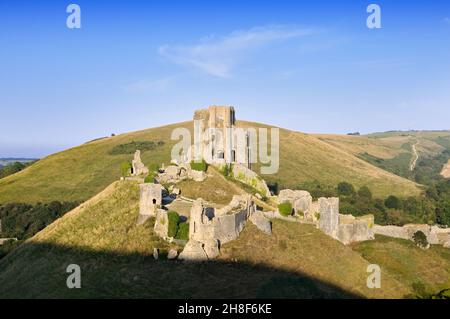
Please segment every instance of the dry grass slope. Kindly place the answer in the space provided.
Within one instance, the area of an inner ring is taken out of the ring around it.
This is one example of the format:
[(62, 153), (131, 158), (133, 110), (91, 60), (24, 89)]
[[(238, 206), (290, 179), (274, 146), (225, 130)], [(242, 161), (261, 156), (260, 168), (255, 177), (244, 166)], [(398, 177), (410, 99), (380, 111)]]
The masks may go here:
[[(165, 141), (165, 146), (143, 152), (142, 158), (145, 165), (169, 163), (171, 146), (177, 141), (171, 141), (170, 136), (173, 129), (177, 127), (192, 129), (192, 122), (184, 122), (176, 124), (129, 133), (90, 142), (49, 156), (20, 172), (0, 180), (0, 203), (17, 202), (37, 203), (55, 200), (64, 201), (84, 201), (98, 193), (108, 185), (120, 177), (120, 162), (132, 160), (132, 154), (124, 155), (113, 155), (107, 154), (114, 146), (135, 141)], [(280, 170), (276, 175), (262, 176), (270, 182), (277, 182), (288, 187), (296, 188), (299, 184), (316, 181), (333, 187), (343, 180), (348, 181), (358, 187), (365, 185), (369, 186), (375, 195), (382, 197), (392, 193), (400, 196), (418, 194), (420, 190), (416, 184), (375, 167), (359, 159), (345, 150), (322, 141), (313, 136), (282, 129), (280, 133)], [(261, 124), (246, 122), (238, 122), (242, 126), (268, 127)]]

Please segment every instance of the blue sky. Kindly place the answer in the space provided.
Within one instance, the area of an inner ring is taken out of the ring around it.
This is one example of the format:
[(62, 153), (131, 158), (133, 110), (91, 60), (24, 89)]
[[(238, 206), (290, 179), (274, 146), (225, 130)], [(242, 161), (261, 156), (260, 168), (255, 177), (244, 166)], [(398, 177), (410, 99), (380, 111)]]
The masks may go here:
[[(450, 1), (440, 1), (266, 1), (173, 1), (19, 1), (1, 0), (0, 5), (0, 157), (19, 156), (39, 157), (96, 138), (190, 119), (194, 110), (212, 104), (235, 105), (239, 119), (268, 123), (304, 132), (343, 133), (358, 131), (363, 133), (397, 129), (450, 129)], [(366, 27), (367, 7), (371, 2), (381, 6), (382, 29), (371, 30)], [(81, 29), (67, 29), (66, 24), (66, 6), (76, 2), (81, 8)]]

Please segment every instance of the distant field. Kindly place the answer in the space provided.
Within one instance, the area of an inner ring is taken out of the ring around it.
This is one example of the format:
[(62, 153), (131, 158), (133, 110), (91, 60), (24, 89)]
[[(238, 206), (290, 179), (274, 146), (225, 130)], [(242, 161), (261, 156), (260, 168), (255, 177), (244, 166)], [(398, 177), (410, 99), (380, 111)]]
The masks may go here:
[[(345, 150), (366, 161), (382, 169), (403, 177), (422, 183), (428, 183), (432, 180), (436, 180), (444, 164), (450, 157), (450, 131), (413, 131), (403, 132), (391, 131), (393, 132), (376, 133), (363, 136), (331, 135), (314, 135), (318, 138), (330, 144)], [(418, 156), (416, 164), (411, 172), (411, 165), (415, 156), (413, 149), (413, 145), (415, 146)]]
[(27, 163), (30, 162), (35, 161), (38, 159), (20, 158), (0, 158), (0, 167), (5, 166), (11, 164), (15, 162)]

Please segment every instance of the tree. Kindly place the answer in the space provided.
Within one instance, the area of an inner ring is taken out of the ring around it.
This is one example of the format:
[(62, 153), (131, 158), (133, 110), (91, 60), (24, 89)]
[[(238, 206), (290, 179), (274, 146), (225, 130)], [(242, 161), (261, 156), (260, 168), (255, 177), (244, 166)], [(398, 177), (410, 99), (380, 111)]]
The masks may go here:
[(362, 186), (358, 191), (358, 196), (365, 199), (370, 200), (372, 199), (372, 194), (370, 190), (367, 186)]
[(401, 207), (401, 201), (396, 196), (392, 195), (390, 195), (385, 201), (385, 206), (392, 209), (400, 209)]
[(417, 245), (422, 248), (424, 248), (428, 247), (429, 244), (427, 240), (426, 236), (423, 232), (419, 230), (420, 231), (415, 232), (413, 236), (413, 239), (416, 244)]
[(345, 182), (342, 182), (337, 185), (338, 195), (347, 196), (349, 196), (355, 194), (355, 190), (352, 184)]
[(450, 199), (444, 199), (440, 201), (439, 201), (436, 208), (436, 223), (443, 225), (447, 225), (450, 226)]

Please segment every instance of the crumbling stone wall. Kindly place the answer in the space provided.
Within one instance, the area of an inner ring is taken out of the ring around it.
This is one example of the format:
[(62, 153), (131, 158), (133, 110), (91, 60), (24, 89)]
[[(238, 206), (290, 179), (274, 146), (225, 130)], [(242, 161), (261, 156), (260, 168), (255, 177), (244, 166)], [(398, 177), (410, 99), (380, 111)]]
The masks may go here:
[(169, 223), (168, 216), (168, 212), (162, 209), (157, 209), (156, 214), (154, 229), (154, 232), (159, 236), (163, 238), (167, 238), (168, 236), (168, 229)]
[(136, 150), (135, 155), (134, 153), (134, 158), (132, 161), (132, 175), (147, 175), (149, 172), (148, 168), (142, 163), (140, 155), (140, 150)]
[(355, 217), (351, 215), (345, 215), (339, 214), (339, 219), (338, 240), (347, 245), (353, 242), (365, 241), (374, 239), (374, 233), (373, 229), (374, 225), (374, 215), (367, 215), (359, 217)]
[(155, 216), (157, 209), (162, 206), (162, 200), (163, 186), (159, 184), (147, 183), (143, 183), (145, 184), (140, 184), (140, 194), (139, 213), (138, 224), (141, 224), (151, 216)]
[(422, 224), (409, 224), (402, 226), (395, 226), (387, 225), (389, 226), (374, 225), (374, 233), (390, 237), (404, 239), (413, 241), (414, 234), (418, 231), (422, 231), (425, 235), (429, 244), (438, 244), (442, 245), (447, 248), (450, 248), (450, 228), (441, 228), (437, 226), (433, 226)]
[[(211, 239), (217, 239), (221, 244), (228, 242), (237, 238), (243, 229), (248, 218), (253, 208), (248, 201), (248, 199), (242, 196), (235, 196), (230, 204), (219, 210), (209, 207), (205, 207), (203, 200), (199, 199), (195, 201), (192, 207), (190, 217), (189, 238), (197, 241), (204, 242)], [(237, 207), (241, 207), (236, 211), (231, 211)]]
[(279, 192), (278, 198), (278, 202), (281, 203), (289, 202), (294, 210), (295, 214), (302, 215), (309, 220), (314, 220), (314, 212), (312, 205), (312, 197), (309, 192), (302, 190), (296, 190), (284, 189)]
[(259, 175), (242, 164), (237, 163), (233, 164), (232, 171), (233, 176), (235, 179), (255, 188), (261, 195), (266, 196), (271, 196), (270, 191), (266, 183)]
[(328, 235), (338, 240), (339, 222), (339, 198), (334, 197), (330, 198), (325, 198), (323, 197), (318, 200), (319, 205), (318, 228)]

